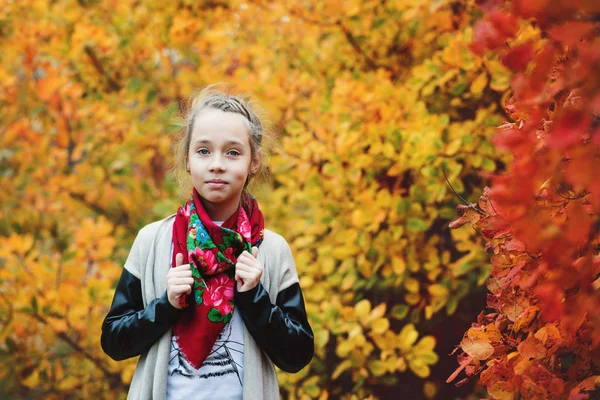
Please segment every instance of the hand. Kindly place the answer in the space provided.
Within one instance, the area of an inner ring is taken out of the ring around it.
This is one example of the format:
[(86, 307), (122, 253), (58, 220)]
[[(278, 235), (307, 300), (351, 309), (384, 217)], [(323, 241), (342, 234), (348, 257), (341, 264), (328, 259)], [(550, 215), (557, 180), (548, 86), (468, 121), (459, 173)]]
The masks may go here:
[(263, 272), (263, 267), (257, 258), (258, 252), (258, 247), (252, 247), (252, 254), (251, 254), (244, 250), (238, 258), (236, 265), (235, 279), (238, 292), (243, 292), (248, 291), (256, 287), (259, 282)]
[(176, 268), (171, 268), (167, 274), (167, 294), (169, 302), (177, 309), (181, 309), (182, 307), (179, 301), (182, 296), (191, 293), (193, 281), (192, 272), (189, 264), (183, 264), (183, 255), (179, 252), (176, 256)]

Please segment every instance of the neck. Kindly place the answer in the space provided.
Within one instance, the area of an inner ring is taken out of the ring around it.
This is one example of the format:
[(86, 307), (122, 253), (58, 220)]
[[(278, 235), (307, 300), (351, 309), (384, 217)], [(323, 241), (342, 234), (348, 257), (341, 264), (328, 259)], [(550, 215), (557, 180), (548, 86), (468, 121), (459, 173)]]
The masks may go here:
[(216, 204), (209, 202), (202, 198), (201, 199), (202, 203), (206, 212), (210, 218), (214, 221), (225, 221), (229, 219), (238, 209), (240, 205), (240, 202), (232, 202), (229, 204)]

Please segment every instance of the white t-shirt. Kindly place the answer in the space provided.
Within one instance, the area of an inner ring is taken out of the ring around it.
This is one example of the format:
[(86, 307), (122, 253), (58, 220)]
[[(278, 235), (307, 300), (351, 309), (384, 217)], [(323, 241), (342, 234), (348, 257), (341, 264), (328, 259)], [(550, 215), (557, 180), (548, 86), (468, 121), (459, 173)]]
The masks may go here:
[[(196, 369), (187, 362), (179, 349), (175, 335), (172, 336), (168, 367), (167, 388), (167, 400), (176, 400), (183, 399), (187, 400), (206, 399), (241, 400), (243, 391), (243, 362), (244, 350), (243, 321), (238, 312), (234, 311), (231, 321), (225, 325), (210, 353), (203, 363), (200, 369)], [(219, 227), (222, 223), (221, 221), (214, 221)], [(173, 251), (173, 244), (170, 249)]]

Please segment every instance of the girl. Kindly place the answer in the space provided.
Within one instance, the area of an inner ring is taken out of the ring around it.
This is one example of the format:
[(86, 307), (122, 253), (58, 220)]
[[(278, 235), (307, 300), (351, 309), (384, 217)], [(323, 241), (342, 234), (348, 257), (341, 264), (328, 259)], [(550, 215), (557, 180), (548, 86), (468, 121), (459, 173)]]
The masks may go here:
[(263, 162), (262, 150), (263, 124), (246, 100), (206, 88), (194, 100), (186, 120), (186, 127), (179, 146), (180, 159), (189, 174), (193, 188), (189, 198), (174, 215), (148, 225), (140, 230), (131, 249), (118, 284), (110, 310), (103, 323), (101, 342), (103, 350), (113, 359), (120, 360), (141, 355), (130, 387), (128, 399), (280, 399), (277, 378), (273, 363), (286, 372), (297, 372), (309, 363), (313, 356), (314, 340), (308, 321), (292, 254), (285, 238), (263, 227), (263, 217), (256, 200), (245, 190), (250, 178), (258, 172)]

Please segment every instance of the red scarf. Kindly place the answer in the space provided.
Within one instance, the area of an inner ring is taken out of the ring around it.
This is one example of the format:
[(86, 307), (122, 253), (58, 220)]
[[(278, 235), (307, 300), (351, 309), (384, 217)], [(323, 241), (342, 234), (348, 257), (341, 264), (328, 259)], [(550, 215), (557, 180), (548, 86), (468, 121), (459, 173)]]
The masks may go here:
[(213, 223), (203, 206), (198, 193), (195, 188), (190, 198), (177, 212), (173, 228), (173, 240), (174, 248), (171, 266), (176, 267), (176, 255), (181, 252), (185, 263), (189, 263), (194, 277), (192, 292), (189, 296), (182, 296), (180, 302), (185, 308), (184, 313), (173, 328), (173, 333), (185, 358), (194, 368), (199, 369), (211, 350), (224, 326), (231, 320), (234, 310), (235, 265), (240, 254), (245, 250), (252, 254), (252, 247), (260, 245), (264, 234), (264, 220), (256, 199), (244, 192), (246, 206), (239, 209), (219, 227)]

